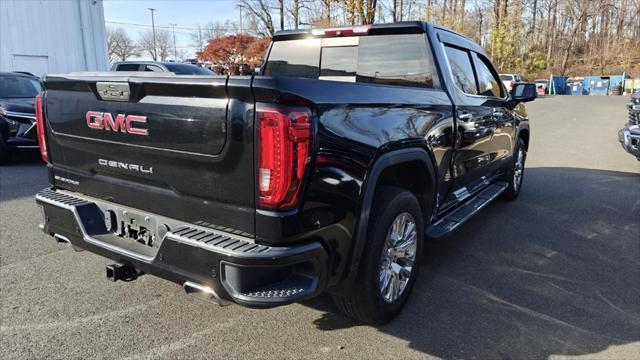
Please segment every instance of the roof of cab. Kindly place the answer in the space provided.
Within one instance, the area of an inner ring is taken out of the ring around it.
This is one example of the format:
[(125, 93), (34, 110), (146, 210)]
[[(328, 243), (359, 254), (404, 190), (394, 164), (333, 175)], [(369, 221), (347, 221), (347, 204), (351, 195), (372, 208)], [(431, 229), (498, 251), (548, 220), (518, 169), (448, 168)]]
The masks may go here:
[[(363, 27), (369, 27), (367, 35), (405, 34), (410, 33), (425, 33), (430, 29), (436, 32), (441, 42), (448, 43), (453, 45), (470, 49), (486, 56), (485, 50), (468, 37), (445, 27), (433, 23), (418, 21), (406, 21), (404, 22), (386, 23), (378, 24), (364, 25), (346, 26), (323, 28), (284, 30), (276, 32), (273, 37), (273, 41), (277, 41), (297, 39), (311, 37), (323, 37), (317, 33), (323, 30), (355, 29)], [(352, 35), (359, 35), (355, 33)]]

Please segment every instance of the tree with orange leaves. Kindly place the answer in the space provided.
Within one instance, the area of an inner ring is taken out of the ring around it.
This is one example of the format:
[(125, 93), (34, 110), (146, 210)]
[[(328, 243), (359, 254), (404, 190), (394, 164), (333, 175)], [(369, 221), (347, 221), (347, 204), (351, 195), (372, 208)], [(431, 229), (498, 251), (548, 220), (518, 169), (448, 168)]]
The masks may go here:
[(261, 62), (263, 54), (270, 40), (267, 38), (260, 38), (247, 34), (235, 34), (209, 40), (207, 45), (201, 52), (197, 52), (196, 55), (199, 60), (236, 64), (251, 62), (252, 64)]
[(271, 38), (267, 37), (257, 39), (249, 46), (244, 54), (248, 64), (255, 66), (260, 65), (263, 61), (266, 50), (271, 42)]

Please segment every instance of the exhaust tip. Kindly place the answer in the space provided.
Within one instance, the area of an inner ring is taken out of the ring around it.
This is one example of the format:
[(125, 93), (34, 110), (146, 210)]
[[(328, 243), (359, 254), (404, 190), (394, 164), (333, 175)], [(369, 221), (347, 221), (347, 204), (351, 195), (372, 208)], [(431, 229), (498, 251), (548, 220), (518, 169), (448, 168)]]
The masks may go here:
[(57, 242), (57, 243), (72, 247), (74, 251), (79, 252), (83, 251), (83, 249), (76, 246), (66, 237), (62, 235), (56, 233), (52, 235)]
[(188, 281), (183, 284), (184, 289), (187, 294), (204, 301), (212, 302), (220, 306), (224, 306), (229, 304), (229, 302), (221, 298), (211, 287), (194, 283), (189, 281)]
[(67, 245), (71, 245), (71, 241), (66, 237), (62, 235), (56, 233), (55, 235), (54, 233), (54, 238), (58, 243)]

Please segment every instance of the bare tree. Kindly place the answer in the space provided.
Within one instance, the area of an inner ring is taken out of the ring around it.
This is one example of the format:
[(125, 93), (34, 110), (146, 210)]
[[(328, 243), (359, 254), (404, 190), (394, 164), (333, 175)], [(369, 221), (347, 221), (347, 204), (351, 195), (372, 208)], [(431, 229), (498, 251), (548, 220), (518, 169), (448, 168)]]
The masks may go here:
[(172, 45), (170, 33), (167, 29), (160, 28), (156, 28), (155, 33), (155, 45), (154, 42), (154, 38), (152, 30), (148, 29), (140, 35), (139, 43), (139, 47), (148, 53), (151, 58), (155, 61), (165, 61), (169, 56)]
[(296, 28), (302, 23), (323, 27), (407, 20), (425, 20), (438, 22), (476, 40), (486, 48), (501, 71), (522, 73), (528, 77), (547, 77), (549, 73), (573, 75), (583, 75), (589, 73), (620, 73), (625, 72), (640, 76), (640, 0), (236, 0), (238, 4), (243, 6), (244, 19), (256, 29), (254, 34), (272, 35), (274, 31), (285, 27)]
[(107, 42), (109, 59), (113, 62), (118, 61), (126, 61), (129, 57), (138, 56), (139, 52), (132, 38), (131, 39), (123, 28), (111, 29), (113, 28), (107, 28)]
[(275, 29), (271, 12), (272, 5), (269, 0), (238, 0), (238, 4), (249, 11), (250, 14), (256, 19), (259, 26), (259, 32), (263, 35), (269, 36), (273, 36), (275, 32)]
[(303, 0), (291, 0), (290, 5), (288, 11), (291, 16), (294, 28), (294, 29), (298, 29), (299, 26), (301, 21), (300, 20), (300, 12), (302, 5)]
[(569, 36), (566, 47), (565, 46), (563, 59), (561, 67), (561, 75), (563, 76), (566, 74), (569, 57), (579, 28), (583, 21), (590, 17), (596, 6), (595, 5), (596, 1), (571, 0), (567, 2), (567, 12), (573, 22), (573, 27)]
[(204, 32), (207, 40), (212, 39), (216, 39), (224, 36), (230, 31), (228, 31), (231, 26), (231, 22), (227, 20), (227, 21), (223, 23), (219, 21), (209, 21), (204, 27)]
[(196, 23), (193, 30), (190, 34), (192, 44), (198, 51), (202, 51), (207, 44), (208, 40), (215, 39), (225, 36), (228, 33), (235, 32), (236, 30), (234, 25), (228, 20), (223, 23), (219, 21), (210, 21), (203, 25)]
[(192, 44), (198, 51), (202, 51), (206, 45), (208, 40), (205, 34), (205, 30), (204, 29), (200, 24), (196, 24), (195, 26), (195, 30), (194, 30), (190, 33), (191, 41), (192, 39)]

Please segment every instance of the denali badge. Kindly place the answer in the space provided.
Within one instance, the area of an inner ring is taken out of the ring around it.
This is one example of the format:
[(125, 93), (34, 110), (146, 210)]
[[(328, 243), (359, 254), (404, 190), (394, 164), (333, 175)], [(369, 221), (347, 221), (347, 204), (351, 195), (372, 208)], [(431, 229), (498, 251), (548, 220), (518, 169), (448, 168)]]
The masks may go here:
[(148, 129), (134, 127), (134, 125), (139, 124), (147, 123), (147, 117), (145, 116), (118, 114), (114, 118), (111, 113), (104, 112), (88, 111), (86, 114), (86, 123), (89, 128), (103, 130), (126, 133), (145, 136), (149, 134)]
[(111, 160), (102, 159), (98, 159), (99, 165), (105, 166), (137, 172), (151, 174), (153, 174), (153, 167), (147, 167), (143, 165), (129, 163)]

